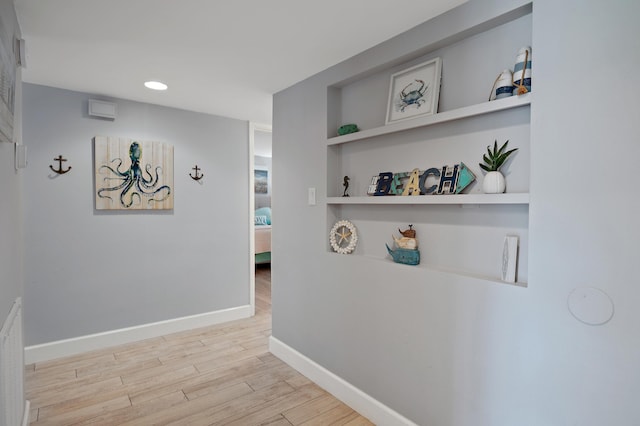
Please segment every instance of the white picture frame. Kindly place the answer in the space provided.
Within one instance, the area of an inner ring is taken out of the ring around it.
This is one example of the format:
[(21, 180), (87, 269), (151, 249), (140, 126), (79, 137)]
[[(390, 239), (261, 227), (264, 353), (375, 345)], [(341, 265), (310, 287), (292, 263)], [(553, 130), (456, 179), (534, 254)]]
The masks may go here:
[(400, 121), (437, 113), (440, 87), (442, 60), (438, 57), (395, 73), (391, 75), (386, 118), (385, 125)]

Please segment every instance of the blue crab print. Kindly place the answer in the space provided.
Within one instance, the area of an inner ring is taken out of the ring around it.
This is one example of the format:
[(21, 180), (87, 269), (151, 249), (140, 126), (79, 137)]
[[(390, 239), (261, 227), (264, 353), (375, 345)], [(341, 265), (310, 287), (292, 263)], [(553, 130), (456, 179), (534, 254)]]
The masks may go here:
[(423, 80), (415, 79), (414, 81), (408, 84), (400, 91), (397, 106), (400, 112), (404, 112), (405, 108), (413, 105), (418, 109), (425, 101), (424, 96), (430, 87)]

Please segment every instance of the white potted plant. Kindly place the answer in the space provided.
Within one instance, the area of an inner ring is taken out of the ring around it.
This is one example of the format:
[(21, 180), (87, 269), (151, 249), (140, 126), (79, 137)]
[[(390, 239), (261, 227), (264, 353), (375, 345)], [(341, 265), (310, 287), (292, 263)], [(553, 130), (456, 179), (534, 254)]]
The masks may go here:
[(505, 151), (508, 143), (508, 139), (498, 150), (497, 139), (494, 143), (493, 151), (489, 145), (487, 149), (488, 154), (483, 155), (484, 164), (479, 162), (479, 166), (488, 173), (484, 176), (483, 185), (483, 189), (484, 193), (501, 193), (505, 192), (506, 186), (504, 175), (500, 172), (500, 168), (511, 154), (517, 150), (517, 148), (507, 151)]

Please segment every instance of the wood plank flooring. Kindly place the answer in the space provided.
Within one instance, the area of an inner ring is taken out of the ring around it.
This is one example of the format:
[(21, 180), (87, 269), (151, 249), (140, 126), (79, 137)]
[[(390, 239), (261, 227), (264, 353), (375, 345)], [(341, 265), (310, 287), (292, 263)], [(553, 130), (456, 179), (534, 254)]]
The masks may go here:
[(273, 426), (296, 425), (372, 425), (369, 421), (268, 352), (268, 338), (271, 332), (271, 284), (269, 267), (261, 265), (256, 268), (256, 317), (164, 336), (98, 351), (26, 366), (27, 397), (31, 402), (31, 424), (38, 426), (53, 425), (268, 425)]

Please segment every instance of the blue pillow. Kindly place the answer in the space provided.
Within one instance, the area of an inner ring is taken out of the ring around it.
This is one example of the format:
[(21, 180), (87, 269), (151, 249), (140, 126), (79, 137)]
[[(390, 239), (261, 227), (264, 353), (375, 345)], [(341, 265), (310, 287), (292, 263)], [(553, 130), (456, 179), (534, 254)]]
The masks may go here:
[(255, 218), (255, 225), (268, 225), (267, 222), (267, 216), (263, 215), (256, 215)]
[(269, 207), (263, 207), (256, 210), (255, 213), (256, 218), (259, 216), (266, 216), (266, 223), (267, 225), (271, 225), (271, 208)]

